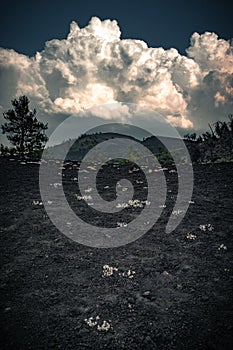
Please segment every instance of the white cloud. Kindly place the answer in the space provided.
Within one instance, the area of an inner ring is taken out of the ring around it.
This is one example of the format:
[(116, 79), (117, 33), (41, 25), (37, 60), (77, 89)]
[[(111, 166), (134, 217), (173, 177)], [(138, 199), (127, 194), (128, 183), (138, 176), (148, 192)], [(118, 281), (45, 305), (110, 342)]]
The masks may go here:
[[(233, 112), (233, 48), (228, 41), (218, 38), (216, 34), (207, 32), (203, 34), (194, 33), (191, 38), (190, 46), (187, 50), (187, 56), (183, 56), (175, 49), (165, 50), (161, 48), (149, 48), (145, 42), (139, 40), (121, 39), (120, 29), (116, 21), (107, 20), (103, 21), (94, 16), (87, 27), (81, 29), (75, 22), (71, 23), (70, 32), (66, 40), (53, 40), (46, 42), (44, 50), (37, 53), (32, 59), (13, 50), (0, 49), (0, 72), (1, 76), (0, 97), (0, 105), (5, 109), (9, 108), (10, 99), (21, 94), (27, 94), (37, 110), (44, 115), (83, 113), (87, 109), (103, 103), (119, 103), (119, 112), (114, 111), (114, 115), (122, 119), (122, 114), (128, 113), (128, 109), (124, 107), (124, 102), (141, 104), (163, 114), (173, 125), (185, 128), (205, 129), (208, 122), (212, 122)], [(109, 119), (109, 113), (102, 109), (102, 117)]]
[(230, 42), (222, 39), (218, 39), (218, 35), (214, 33), (206, 32), (201, 35), (195, 32), (191, 38), (191, 46), (186, 50), (189, 57), (194, 59), (196, 63), (198, 63), (200, 67), (204, 73), (213, 70), (217, 70), (226, 72), (233, 73), (233, 48), (230, 43)]

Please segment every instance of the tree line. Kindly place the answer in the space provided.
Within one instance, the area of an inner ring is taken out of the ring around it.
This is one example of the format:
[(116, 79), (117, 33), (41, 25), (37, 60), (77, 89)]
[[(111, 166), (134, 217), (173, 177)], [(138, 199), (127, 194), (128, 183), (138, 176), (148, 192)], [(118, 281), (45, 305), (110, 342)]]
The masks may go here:
[(189, 134), (184, 135), (185, 140), (190, 140), (200, 142), (204, 142), (210, 140), (216, 141), (222, 138), (226, 138), (233, 137), (233, 114), (228, 115), (229, 120), (228, 122), (224, 121), (218, 121), (211, 126), (212, 125), (208, 124), (211, 132), (207, 131), (198, 136), (197, 135), (196, 133)]
[(199, 136), (195, 133), (185, 135), (184, 138), (187, 142), (189, 147), (192, 151), (194, 155), (195, 160), (202, 160), (207, 153), (209, 154), (208, 156), (211, 162), (213, 162), (222, 157), (224, 158), (227, 154), (227, 160), (233, 160), (233, 113), (228, 116), (228, 121), (216, 121), (213, 125), (209, 124), (209, 131), (204, 132)]
[[(0, 154), (3, 156), (7, 155), (32, 156), (41, 156), (44, 146), (48, 139), (46, 132), (48, 125), (41, 122), (36, 118), (36, 109), (30, 110), (29, 107), (30, 102), (27, 96), (23, 95), (18, 98), (11, 101), (13, 108), (3, 113), (3, 115), (5, 122), (1, 127), (3, 135), (4, 133), (12, 146), (8, 146), (0, 145)], [(194, 162), (196, 161), (203, 160), (207, 151), (209, 152), (209, 158), (213, 163), (218, 157), (221, 152), (221, 148), (228, 151), (229, 156), (232, 161), (233, 157), (233, 114), (228, 116), (229, 121), (218, 121), (211, 126), (209, 123), (209, 131), (204, 132), (200, 135), (193, 133), (186, 134), (184, 138), (190, 151), (191, 157)], [(162, 158), (167, 159), (168, 155), (164, 153)], [(83, 138), (87, 135), (81, 135), (79, 139)], [(91, 134), (89, 138), (93, 138)]]

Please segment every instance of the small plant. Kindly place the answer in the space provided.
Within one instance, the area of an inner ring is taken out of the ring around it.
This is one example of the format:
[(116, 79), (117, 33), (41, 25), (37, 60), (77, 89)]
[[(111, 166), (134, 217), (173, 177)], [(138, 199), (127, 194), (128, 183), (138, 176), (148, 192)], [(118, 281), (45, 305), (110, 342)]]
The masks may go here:
[(106, 264), (106, 265), (103, 266), (103, 277), (108, 277), (113, 275), (114, 271), (118, 271), (118, 268), (114, 267), (111, 266)]
[(210, 232), (214, 230), (214, 227), (210, 224), (204, 224), (206, 225), (201, 224), (200, 226), (199, 224), (199, 229), (203, 231), (210, 231)]
[(42, 206), (43, 204), (41, 201), (37, 200), (33, 200), (32, 205), (37, 206)]
[(190, 240), (194, 240), (198, 237), (197, 236), (191, 233), (188, 233), (186, 237), (186, 238)]
[(102, 331), (108, 331), (111, 327), (110, 323), (104, 320), (102, 324), (103, 325), (97, 325), (97, 330)]
[(94, 318), (95, 317), (91, 317), (89, 318), (84, 320), (87, 325), (92, 328), (96, 326), (98, 331), (102, 331), (106, 332), (110, 330), (112, 327), (110, 323), (110, 320), (109, 322), (105, 320), (101, 323), (100, 318), (98, 315)]
[(117, 222), (117, 228), (127, 227), (127, 223), (123, 222)]
[(126, 271), (121, 272), (118, 268), (114, 267), (111, 266), (106, 264), (106, 265), (103, 266), (103, 277), (109, 277), (113, 275), (115, 273), (119, 275), (117, 276), (129, 277), (127, 278), (132, 279), (136, 273), (134, 270), (130, 270), (130, 269)]
[(227, 248), (224, 244), (221, 244), (218, 248), (218, 250), (225, 250), (226, 252)]
[(158, 160), (162, 166), (166, 165), (170, 165), (174, 162), (173, 158), (169, 152), (165, 149), (165, 151), (164, 149), (162, 153), (158, 158)]

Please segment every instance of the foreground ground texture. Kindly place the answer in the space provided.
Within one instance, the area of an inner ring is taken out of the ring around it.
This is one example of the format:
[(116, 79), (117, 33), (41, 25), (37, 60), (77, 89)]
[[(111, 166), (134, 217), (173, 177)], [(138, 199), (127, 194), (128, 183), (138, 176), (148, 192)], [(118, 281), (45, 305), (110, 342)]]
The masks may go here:
[[(44, 349), (97, 349), (127, 349), (134, 350), (141, 349), (162, 350), (203, 349), (212, 350), (233, 349), (233, 320), (232, 311), (233, 301), (232, 244), (233, 222), (232, 210), (233, 204), (233, 187), (232, 183), (233, 163), (194, 166), (195, 180), (193, 198), (186, 216), (177, 229), (170, 234), (165, 234), (165, 226), (167, 219), (166, 210), (172, 210), (172, 194), (176, 192), (176, 171), (165, 170), (169, 188), (170, 199), (161, 218), (148, 233), (136, 241), (123, 247), (111, 249), (97, 249), (81, 245), (70, 240), (56, 229), (50, 221), (41, 202), (38, 181), (39, 163), (26, 161), (2, 159), (0, 164), (1, 180), (1, 201), (0, 205), (1, 221), (1, 278), (0, 282), (1, 332), (1, 349), (13, 350)], [(68, 164), (66, 174), (68, 181), (74, 179), (75, 174), (72, 164)], [(75, 189), (71, 185), (66, 188), (70, 195)], [(111, 195), (111, 187), (104, 196)], [(76, 201), (76, 205), (82, 206), (82, 202)]]

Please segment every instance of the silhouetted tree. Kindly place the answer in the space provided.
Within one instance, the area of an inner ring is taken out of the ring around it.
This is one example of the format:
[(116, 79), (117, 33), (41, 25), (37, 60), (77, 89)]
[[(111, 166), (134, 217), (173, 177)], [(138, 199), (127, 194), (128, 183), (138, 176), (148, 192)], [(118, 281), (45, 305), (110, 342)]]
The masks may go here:
[(3, 134), (6, 134), (8, 139), (14, 147), (14, 150), (16, 154), (24, 155), (29, 154), (40, 152), (43, 148), (44, 143), (48, 140), (47, 136), (45, 135), (45, 131), (48, 127), (47, 124), (38, 121), (36, 117), (36, 110), (30, 111), (29, 106), (30, 101), (26, 96), (22, 96), (18, 98), (11, 101), (14, 108), (9, 110), (3, 114), (6, 121), (1, 127)]
[(189, 134), (189, 133), (185, 135), (184, 134), (184, 139), (188, 140), (191, 141), (189, 140), (195, 141), (197, 136), (197, 134), (195, 133)]
[(230, 114), (228, 117), (230, 121), (229, 120), (228, 126), (229, 124), (229, 129), (230, 129), (232, 136), (233, 134), (233, 114)]
[(215, 129), (215, 133), (218, 138), (221, 138), (222, 135), (221, 124), (218, 120), (214, 125)]
[(193, 133), (190, 135), (190, 139), (194, 141), (196, 140), (196, 135), (197, 137), (196, 133)]
[(204, 142), (209, 149), (210, 153), (211, 162), (214, 162), (215, 158), (214, 157), (214, 152), (213, 152), (215, 147), (216, 141), (215, 143), (216, 139), (216, 138), (214, 134), (207, 131), (208, 132), (203, 133), (202, 135)]
[(199, 135), (196, 141), (199, 143), (203, 142), (202, 136), (200, 135)]
[(3, 156), (7, 156), (12, 155), (13, 157), (14, 153), (14, 150), (11, 148), (7, 146), (4, 146), (2, 143), (0, 146), (0, 154)]
[(189, 133), (185, 135), (184, 134), (184, 139), (189, 140), (191, 139), (191, 137)]

